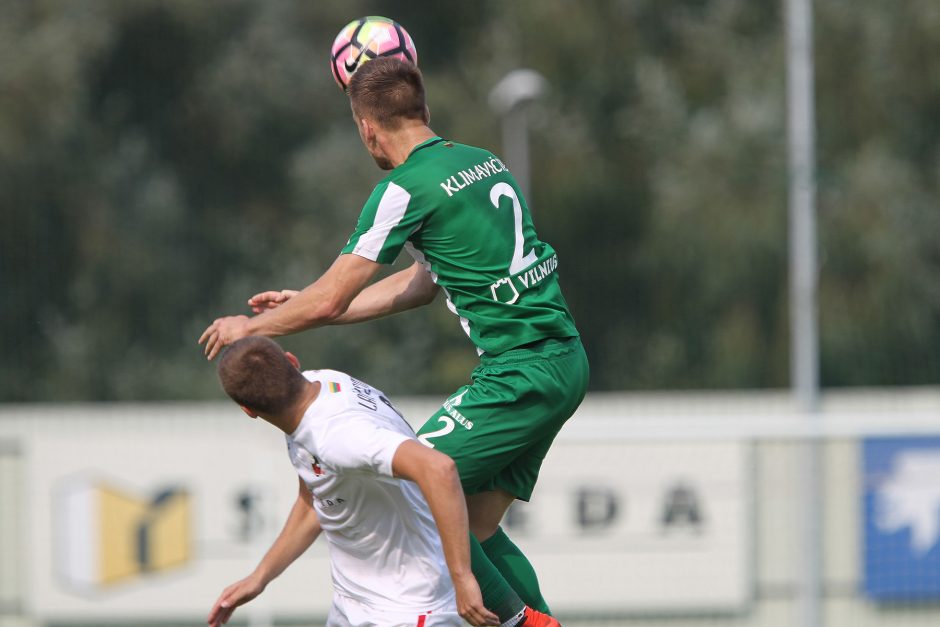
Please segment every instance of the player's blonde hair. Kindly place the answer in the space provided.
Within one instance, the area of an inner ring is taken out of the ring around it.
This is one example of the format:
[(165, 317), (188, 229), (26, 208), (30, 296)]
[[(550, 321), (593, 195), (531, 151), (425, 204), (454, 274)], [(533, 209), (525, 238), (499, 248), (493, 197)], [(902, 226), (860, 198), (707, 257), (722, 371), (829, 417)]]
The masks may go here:
[(299, 398), (306, 380), (297, 368), (289, 361), (282, 348), (274, 341), (265, 337), (247, 337), (234, 342), (223, 354), (218, 365), (218, 375), (224, 390), (235, 402), (259, 414), (280, 415), (291, 407)]

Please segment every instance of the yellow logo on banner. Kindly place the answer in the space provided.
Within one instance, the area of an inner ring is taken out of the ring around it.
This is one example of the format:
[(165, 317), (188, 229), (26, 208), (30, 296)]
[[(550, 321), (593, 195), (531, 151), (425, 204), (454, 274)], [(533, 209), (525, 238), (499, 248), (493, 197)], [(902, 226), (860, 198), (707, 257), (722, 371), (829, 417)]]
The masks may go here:
[(163, 571), (186, 563), (191, 558), (191, 498), (186, 490), (176, 487), (162, 490), (149, 500), (130, 495), (103, 482), (79, 481), (70, 483), (63, 492), (61, 500), (61, 514), (58, 519), (59, 571), (70, 584), (85, 588), (102, 587), (121, 582), (144, 573)]

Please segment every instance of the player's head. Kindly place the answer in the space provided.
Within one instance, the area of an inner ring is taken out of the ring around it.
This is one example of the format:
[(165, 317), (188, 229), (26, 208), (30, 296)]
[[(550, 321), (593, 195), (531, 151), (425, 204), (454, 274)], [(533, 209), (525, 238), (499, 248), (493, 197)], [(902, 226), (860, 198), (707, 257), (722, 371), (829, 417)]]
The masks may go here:
[(363, 64), (353, 75), (348, 86), (348, 92), (353, 112), (357, 118), (368, 118), (388, 130), (395, 130), (410, 122), (424, 124), (429, 121), (422, 75), (419, 69), (413, 64), (394, 57), (380, 57)]
[(353, 115), (364, 143), (379, 166), (384, 169), (391, 169), (392, 165), (375, 147), (375, 131), (394, 132), (408, 126), (429, 124), (429, 117), (422, 75), (414, 64), (392, 57), (379, 57), (364, 64), (356, 70), (349, 82), (348, 91)]
[(223, 353), (218, 365), (218, 373), (223, 389), (238, 404), (253, 413), (270, 416), (282, 415), (294, 405), (301, 396), (306, 380), (299, 370), (297, 360), (272, 340), (265, 337), (246, 337), (235, 342)]

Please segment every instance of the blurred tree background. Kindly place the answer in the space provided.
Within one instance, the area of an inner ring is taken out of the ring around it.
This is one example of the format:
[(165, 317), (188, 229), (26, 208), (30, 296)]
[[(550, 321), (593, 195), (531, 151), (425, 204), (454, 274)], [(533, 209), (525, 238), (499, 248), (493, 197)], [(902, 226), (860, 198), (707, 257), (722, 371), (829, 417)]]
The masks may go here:
[[(0, 269), (0, 401), (221, 398), (218, 384), (195, 339), (217, 315), (247, 312), (246, 297), (264, 289), (302, 288), (327, 268), (351, 232), (362, 204), (381, 175), (361, 146), (344, 98), (327, 69), (331, 39), (348, 20), (376, 13), (398, 19), (414, 37), (428, 85), (433, 128), (443, 136), (501, 151), (498, 118), (487, 105), (488, 90), (509, 70), (530, 66), (548, 77), (552, 89), (532, 110), (532, 191), (529, 199), (540, 235), (559, 250), (561, 280), (591, 358), (594, 390), (782, 387), (789, 384), (784, 31), (779, 0), (544, 0), (456, 2), (346, 1), (3, 0), (0, 4)], [(815, 2), (817, 75), (822, 383), (828, 386), (940, 384), (940, 4), (935, 1), (819, 0)], [(369, 324), (313, 331), (283, 340), (308, 366), (347, 369), (393, 393), (447, 393), (464, 382), (477, 356), (441, 300), (426, 308)]]

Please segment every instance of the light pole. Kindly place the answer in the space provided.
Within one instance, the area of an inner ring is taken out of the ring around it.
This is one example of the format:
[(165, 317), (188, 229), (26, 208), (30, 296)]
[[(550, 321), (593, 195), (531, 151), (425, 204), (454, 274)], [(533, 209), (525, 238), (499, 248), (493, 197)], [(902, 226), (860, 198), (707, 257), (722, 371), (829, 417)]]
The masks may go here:
[(547, 81), (540, 73), (530, 69), (516, 69), (505, 75), (492, 89), (489, 95), (489, 102), (491, 109), (501, 117), (502, 129), (503, 156), (521, 189), (523, 196), (529, 199), (529, 161), (527, 105), (547, 90)]
[[(801, 414), (808, 420), (819, 421), (819, 360), (817, 306), (818, 269), (817, 265), (814, 76), (813, 29), (813, 0), (787, 0), (785, 4), (787, 55), (787, 81), (789, 157), (789, 225), (791, 340), (791, 384)], [(822, 597), (823, 586), (822, 569), (824, 547), (822, 542), (823, 468), (820, 441), (811, 437), (803, 445), (801, 489), (803, 493), (801, 531), (803, 560), (799, 591), (803, 627), (823, 627)]]

